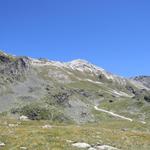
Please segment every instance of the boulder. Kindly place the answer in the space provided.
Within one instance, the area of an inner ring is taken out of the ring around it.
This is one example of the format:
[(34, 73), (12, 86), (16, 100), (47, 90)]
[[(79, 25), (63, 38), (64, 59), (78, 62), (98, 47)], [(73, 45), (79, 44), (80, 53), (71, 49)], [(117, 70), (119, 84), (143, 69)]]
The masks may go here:
[(102, 146), (98, 146), (94, 147), (97, 149), (95, 150), (120, 150), (116, 148), (108, 145), (100, 145)]
[(22, 115), (22, 117), (21, 115), (19, 119), (23, 121), (28, 121), (29, 120), (27, 116)]
[(0, 143), (0, 147), (4, 147), (5, 145), (5, 143), (1, 142)]
[(76, 143), (72, 144), (73, 147), (82, 148), (90, 148), (91, 146), (89, 144), (85, 143)]
[(53, 127), (50, 125), (45, 125), (41, 127), (44, 129), (51, 129)]

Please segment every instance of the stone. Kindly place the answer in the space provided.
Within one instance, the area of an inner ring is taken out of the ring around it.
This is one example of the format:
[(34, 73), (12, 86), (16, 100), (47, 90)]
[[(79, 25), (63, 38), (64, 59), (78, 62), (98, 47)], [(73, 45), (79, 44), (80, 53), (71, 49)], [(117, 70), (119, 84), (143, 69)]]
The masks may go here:
[(20, 147), (21, 150), (27, 150), (27, 147)]
[(92, 147), (87, 150), (96, 150), (98, 149)]
[(0, 142), (0, 147), (2, 147), (6, 145), (4, 144), (6, 143)]
[(12, 127), (17, 127), (19, 125), (17, 124), (8, 124), (8, 126), (14, 128)]
[(73, 141), (71, 140), (66, 140), (67, 143), (73, 143)]
[(85, 143), (76, 143), (72, 144), (73, 147), (82, 148), (90, 148), (91, 146), (89, 144)]
[(53, 127), (50, 125), (45, 125), (41, 127), (44, 129), (51, 129)]
[(19, 119), (23, 121), (28, 121), (29, 120), (27, 116), (22, 115), (22, 117), (21, 115)]
[(98, 146), (94, 147), (97, 149), (95, 150), (120, 150), (116, 148), (108, 145), (100, 145), (102, 146)]

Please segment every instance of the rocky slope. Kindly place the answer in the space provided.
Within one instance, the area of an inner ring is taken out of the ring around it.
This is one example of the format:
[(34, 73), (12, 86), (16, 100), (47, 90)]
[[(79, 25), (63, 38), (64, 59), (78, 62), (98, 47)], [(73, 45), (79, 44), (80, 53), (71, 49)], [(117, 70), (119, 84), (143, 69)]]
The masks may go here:
[(139, 80), (127, 79), (109, 73), (103, 69), (92, 64), (84, 60), (76, 60), (69, 62), (61, 62), (51, 61), (44, 59), (35, 59), (27, 57), (17, 57), (0, 52), (0, 112), (10, 112), (16, 116), (19, 115), (23, 115), (27, 116), (31, 119), (49, 119), (55, 121), (65, 121), (81, 123), (90, 122), (95, 122), (100, 121), (104, 119), (113, 119), (105, 114), (100, 114), (93, 108), (96, 106), (102, 107), (110, 111), (117, 112), (121, 114), (132, 118), (136, 120), (147, 121), (150, 117), (148, 109), (150, 105), (149, 100), (150, 96), (149, 88), (147, 81), (139, 82)]
[(149, 88), (150, 88), (150, 76), (138, 76), (133, 79), (136, 81), (141, 82), (141, 83)]

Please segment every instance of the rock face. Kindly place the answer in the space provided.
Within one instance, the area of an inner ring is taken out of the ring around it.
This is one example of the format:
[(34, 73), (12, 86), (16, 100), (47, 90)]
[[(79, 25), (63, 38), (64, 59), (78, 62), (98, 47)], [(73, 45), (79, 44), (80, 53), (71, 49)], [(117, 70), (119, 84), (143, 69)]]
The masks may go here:
[[(15, 115), (24, 116), (34, 120), (47, 119), (61, 121), (81, 123), (100, 121), (102, 119), (96, 114), (99, 112), (95, 112), (94, 107), (104, 102), (107, 104), (113, 104), (121, 99), (122, 103), (127, 100), (126, 108), (124, 110), (120, 109), (120, 113), (127, 111), (127, 112), (138, 116), (144, 112), (139, 106), (140, 105), (144, 109), (149, 103), (149, 82), (148, 78), (137, 79), (127, 79), (113, 74), (108, 72), (103, 69), (92, 64), (84, 60), (76, 60), (69, 62), (64, 63), (64, 62), (51, 61), (44, 59), (36, 59), (25, 57), (17, 57), (1, 52), (0, 53), (0, 112), (4, 112), (8, 111)], [(142, 122), (144, 118), (150, 118), (150, 116), (146, 111), (142, 116)], [(109, 107), (115, 110), (112, 111), (118, 111), (117, 107)], [(119, 105), (123, 106), (123, 104), (117, 104), (119, 108)]]
[(150, 87), (150, 76), (138, 76), (133, 79), (135, 80), (142, 83), (144, 85), (148, 87), (149, 89)]
[(29, 67), (30, 67), (28, 58), (26, 57), (20, 57), (16, 58), (12, 56), (8, 56), (1, 53), (0, 54), (0, 82), (4, 84), (8, 83), (12, 83), (16, 81), (18, 81), (24, 79), (26, 72), (29, 71)]

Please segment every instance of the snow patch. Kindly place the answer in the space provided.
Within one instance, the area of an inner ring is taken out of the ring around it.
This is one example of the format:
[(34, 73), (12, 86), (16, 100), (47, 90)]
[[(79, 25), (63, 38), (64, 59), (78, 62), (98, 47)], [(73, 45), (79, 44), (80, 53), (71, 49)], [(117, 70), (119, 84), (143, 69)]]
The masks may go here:
[(121, 91), (111, 90), (110, 91), (111, 93), (116, 95), (120, 97), (121, 96), (127, 97), (131, 97), (133, 96)]
[(102, 82), (94, 81), (90, 79), (84, 79), (84, 81), (87, 81), (98, 84), (104, 84)]
[(121, 91), (117, 91), (109, 88), (109, 89), (104, 92), (106, 92), (110, 94), (112, 94), (117, 97), (122, 97), (120, 96), (132, 98), (134, 95), (130, 95), (126, 93)]

